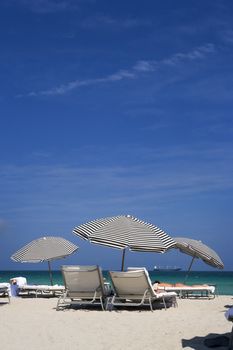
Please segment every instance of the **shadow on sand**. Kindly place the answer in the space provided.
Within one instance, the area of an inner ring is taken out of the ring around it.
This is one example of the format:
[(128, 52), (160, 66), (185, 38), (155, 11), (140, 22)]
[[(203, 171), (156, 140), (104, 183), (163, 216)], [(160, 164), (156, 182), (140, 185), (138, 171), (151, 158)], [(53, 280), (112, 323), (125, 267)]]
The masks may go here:
[(182, 348), (188, 347), (192, 349), (199, 350), (204, 350), (212, 348), (215, 349), (215, 348), (221, 350), (228, 349), (229, 345), (229, 342), (231, 333), (219, 334), (211, 333), (206, 336), (200, 337), (202, 336), (197, 336), (190, 339), (182, 339)]

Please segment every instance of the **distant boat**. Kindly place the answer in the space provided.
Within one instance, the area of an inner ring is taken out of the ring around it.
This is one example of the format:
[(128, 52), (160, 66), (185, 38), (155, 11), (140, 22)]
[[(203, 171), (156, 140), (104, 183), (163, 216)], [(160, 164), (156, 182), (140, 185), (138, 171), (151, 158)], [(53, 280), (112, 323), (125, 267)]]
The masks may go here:
[(180, 271), (181, 269), (180, 267), (174, 266), (154, 266), (154, 270), (157, 271)]

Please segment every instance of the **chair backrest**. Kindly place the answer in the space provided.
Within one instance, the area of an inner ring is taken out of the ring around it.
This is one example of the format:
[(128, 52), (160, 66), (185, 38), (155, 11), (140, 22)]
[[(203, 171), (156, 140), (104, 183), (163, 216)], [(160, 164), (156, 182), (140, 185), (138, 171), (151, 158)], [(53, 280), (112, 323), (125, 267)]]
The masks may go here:
[(145, 269), (136, 270), (132, 270), (124, 272), (121, 272), (109, 271), (112, 282), (114, 288), (116, 293), (118, 296), (127, 295), (139, 295), (143, 296), (143, 295), (147, 289), (148, 293), (152, 296), (155, 294), (153, 289), (149, 275), (146, 269), (144, 268)]
[(144, 270), (147, 271), (145, 267), (127, 267), (127, 271), (133, 271), (138, 270), (136, 271), (140, 270)]
[(104, 295), (104, 283), (101, 269), (97, 265), (91, 266), (87, 266), (71, 265), (69, 266), (62, 266), (61, 269), (63, 277), (65, 287), (69, 294), (77, 294), (88, 293), (93, 294), (97, 289), (100, 295)]

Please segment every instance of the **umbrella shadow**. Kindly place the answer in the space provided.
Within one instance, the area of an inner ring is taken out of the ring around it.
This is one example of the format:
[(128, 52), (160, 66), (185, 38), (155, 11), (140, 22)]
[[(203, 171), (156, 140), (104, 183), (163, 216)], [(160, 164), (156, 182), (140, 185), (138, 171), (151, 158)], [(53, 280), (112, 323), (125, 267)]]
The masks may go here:
[(188, 347), (192, 349), (199, 350), (204, 350), (212, 348), (216, 348), (220, 350), (228, 349), (229, 345), (230, 337), (231, 333), (219, 334), (213, 333), (211, 333), (205, 336), (196, 336), (190, 339), (182, 339), (182, 348), (184, 348)]
[(80, 305), (76, 304), (78, 305), (66, 305), (61, 309), (57, 310), (57, 307), (53, 307), (53, 309), (59, 312), (63, 312), (67, 311), (71, 312), (72, 311), (84, 311), (89, 312), (96, 311), (103, 312), (102, 308), (100, 306), (94, 305)]

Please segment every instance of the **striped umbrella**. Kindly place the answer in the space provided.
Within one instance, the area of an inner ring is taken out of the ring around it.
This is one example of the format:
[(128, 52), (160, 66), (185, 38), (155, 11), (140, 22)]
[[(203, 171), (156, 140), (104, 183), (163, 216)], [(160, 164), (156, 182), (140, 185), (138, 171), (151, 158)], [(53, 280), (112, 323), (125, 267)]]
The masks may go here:
[(74, 228), (73, 233), (78, 236), (93, 243), (107, 246), (124, 250), (123, 251), (122, 264), (121, 270), (125, 269), (124, 268), (125, 249), (128, 248), (132, 251), (149, 252), (156, 252), (163, 253), (169, 248), (173, 247), (175, 243), (171, 237), (159, 228), (151, 224), (138, 219), (138, 218), (128, 215), (119, 215), (121, 216), (109, 217), (92, 221)]
[(78, 247), (69, 241), (63, 238), (59, 237), (48, 236), (46, 237), (42, 237), (38, 239), (32, 241), (20, 249), (11, 256), (11, 259), (17, 262), (37, 263), (47, 261), (49, 270), (51, 286), (53, 284), (51, 269), (51, 261), (57, 259), (64, 258), (77, 251)]
[(194, 260), (199, 258), (209, 265), (216, 268), (223, 269), (224, 265), (221, 259), (215, 251), (200, 241), (184, 237), (177, 237), (173, 238), (176, 243), (175, 248), (177, 248), (182, 252), (192, 256), (192, 259), (188, 269), (187, 274), (185, 280), (186, 280), (193, 264)]

